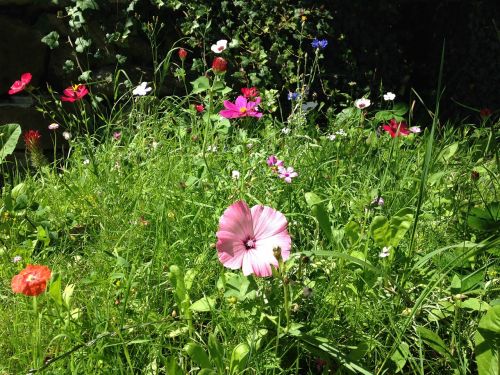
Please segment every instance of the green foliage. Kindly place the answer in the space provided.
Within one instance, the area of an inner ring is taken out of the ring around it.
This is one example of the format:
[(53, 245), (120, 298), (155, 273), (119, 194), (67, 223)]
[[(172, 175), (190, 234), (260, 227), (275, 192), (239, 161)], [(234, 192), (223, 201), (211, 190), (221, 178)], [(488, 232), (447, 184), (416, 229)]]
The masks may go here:
[(21, 134), (21, 128), (19, 124), (8, 124), (0, 126), (0, 165), (8, 155), (12, 154), (16, 147), (19, 138)]

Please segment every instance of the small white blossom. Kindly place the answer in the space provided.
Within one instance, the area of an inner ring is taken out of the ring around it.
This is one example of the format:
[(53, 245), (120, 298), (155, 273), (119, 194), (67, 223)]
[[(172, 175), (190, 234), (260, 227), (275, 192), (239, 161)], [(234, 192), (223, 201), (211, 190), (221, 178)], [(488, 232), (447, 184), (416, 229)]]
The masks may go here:
[(366, 98), (363, 98), (355, 100), (354, 104), (357, 108), (362, 109), (366, 108), (370, 106), (371, 102), (369, 99)]
[(388, 257), (390, 254), (390, 247), (383, 247), (382, 251), (379, 253), (379, 257), (382, 258)]
[(233, 170), (232, 173), (232, 179), (235, 179), (236, 180), (240, 178), (240, 172), (237, 170)]
[(338, 130), (340, 131), (335, 132), (336, 135), (343, 136), (347, 136), (347, 133), (342, 129)]
[(154, 140), (151, 144), (151, 145), (154, 151), (155, 150), (156, 150), (159, 145), (159, 142), (155, 141)]
[(149, 87), (147, 87), (147, 82), (143, 82), (135, 88), (132, 93), (135, 96), (144, 96), (153, 89)]
[(291, 129), (287, 127), (286, 127), (282, 129), (281, 128), (281, 133), (286, 134), (284, 135), (288, 135), (291, 131)]
[(396, 96), (395, 94), (391, 92), (387, 92), (387, 93), (383, 95), (383, 99), (386, 101), (392, 101), (394, 100)]
[(64, 139), (69, 141), (72, 137), (71, 133), (67, 131), (64, 131), (62, 134)]
[(86, 165), (90, 164), (90, 160), (89, 159), (85, 159), (83, 162), (84, 165)]
[(336, 135), (335, 134), (331, 134), (326, 137), (331, 141), (332, 141), (336, 139)]
[(59, 128), (59, 124), (55, 123), (51, 123), (48, 127), (49, 130), (57, 130)]
[(217, 43), (212, 45), (211, 48), (212, 51), (217, 54), (222, 53), (227, 47), (227, 45), (228, 41), (224, 39), (222, 40), (217, 41)]
[(217, 146), (214, 145), (212, 146), (209, 145), (207, 148), (207, 152), (214, 152), (214, 154), (217, 150)]
[(12, 260), (13, 263), (17, 263), (21, 261), (22, 259), (22, 257), (18, 255), (16, 256), (14, 256)]
[(421, 132), (421, 128), (417, 126), (413, 126), (409, 128), (409, 131), (413, 133), (417, 134)]

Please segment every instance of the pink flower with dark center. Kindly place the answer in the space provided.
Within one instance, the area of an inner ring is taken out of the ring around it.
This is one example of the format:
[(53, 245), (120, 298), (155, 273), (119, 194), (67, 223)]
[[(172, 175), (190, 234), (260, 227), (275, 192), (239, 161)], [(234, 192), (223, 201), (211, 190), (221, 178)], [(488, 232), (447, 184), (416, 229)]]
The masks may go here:
[(406, 136), (411, 133), (410, 132), (410, 131), (406, 123), (407, 122), (402, 122), (398, 123), (395, 119), (391, 119), (389, 124), (386, 124), (382, 126), (383, 130), (389, 133), (391, 136), (393, 138), (401, 136)]
[(24, 90), (31, 80), (32, 78), (32, 74), (30, 73), (25, 73), (21, 75), (21, 79), (14, 82), (8, 92), (9, 96), (20, 92)]
[(224, 106), (226, 109), (219, 112), (221, 116), (228, 119), (232, 118), (249, 117), (255, 117), (260, 118), (263, 114), (257, 111), (257, 107), (261, 100), (259, 96), (253, 101), (249, 101), (243, 96), (238, 96), (234, 104), (226, 99), (224, 102)]
[(285, 182), (290, 183), (292, 182), (292, 178), (294, 178), (298, 176), (298, 173), (294, 171), (294, 168), (292, 167), (286, 167), (288, 168), (283, 167), (279, 167), (278, 170), (279, 176), (277, 177), (284, 179)]
[(290, 257), (291, 239), (287, 231), (287, 220), (283, 214), (268, 206), (256, 205), (250, 209), (245, 201), (238, 201), (228, 207), (220, 218), (218, 230), (216, 234), (218, 240), (216, 246), (219, 259), (224, 266), (231, 269), (242, 269), (244, 276), (252, 274), (261, 277), (272, 276), (272, 265), (277, 268), (279, 264), (274, 253), (277, 248), (280, 252), (281, 258), (285, 261)]
[(63, 91), (63, 95), (61, 96), (61, 100), (63, 101), (70, 102), (74, 102), (78, 100), (81, 100), (84, 96), (88, 94), (89, 92), (85, 85), (77, 84), (79, 85), (74, 85), (67, 88)]

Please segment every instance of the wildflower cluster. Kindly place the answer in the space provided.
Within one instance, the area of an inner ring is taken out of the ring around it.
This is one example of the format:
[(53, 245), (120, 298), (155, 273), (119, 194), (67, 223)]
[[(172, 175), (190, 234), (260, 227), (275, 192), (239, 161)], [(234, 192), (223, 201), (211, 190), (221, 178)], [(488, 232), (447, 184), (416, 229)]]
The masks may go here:
[(291, 183), (293, 178), (298, 177), (298, 173), (294, 169), (293, 167), (286, 167), (281, 159), (277, 159), (275, 155), (270, 155), (266, 162), (273, 172), (278, 174), (278, 177), (282, 179), (287, 183)]

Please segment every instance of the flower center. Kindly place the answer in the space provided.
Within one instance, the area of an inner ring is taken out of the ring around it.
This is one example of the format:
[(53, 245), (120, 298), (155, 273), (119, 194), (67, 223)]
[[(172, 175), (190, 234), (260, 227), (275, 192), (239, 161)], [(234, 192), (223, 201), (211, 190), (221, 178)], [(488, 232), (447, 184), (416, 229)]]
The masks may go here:
[(74, 92), (78, 91), (78, 89), (80, 85), (76, 84), (72, 86), (72, 88)]
[(249, 239), (244, 243), (245, 245), (245, 247), (247, 250), (255, 248), (255, 243), (254, 239)]
[(243, 107), (239, 109), (239, 112), (242, 113), (246, 113), (247, 112), (247, 108), (245, 107)]
[(31, 282), (37, 280), (37, 277), (31, 274), (26, 278), (27, 283), (28, 282)]

